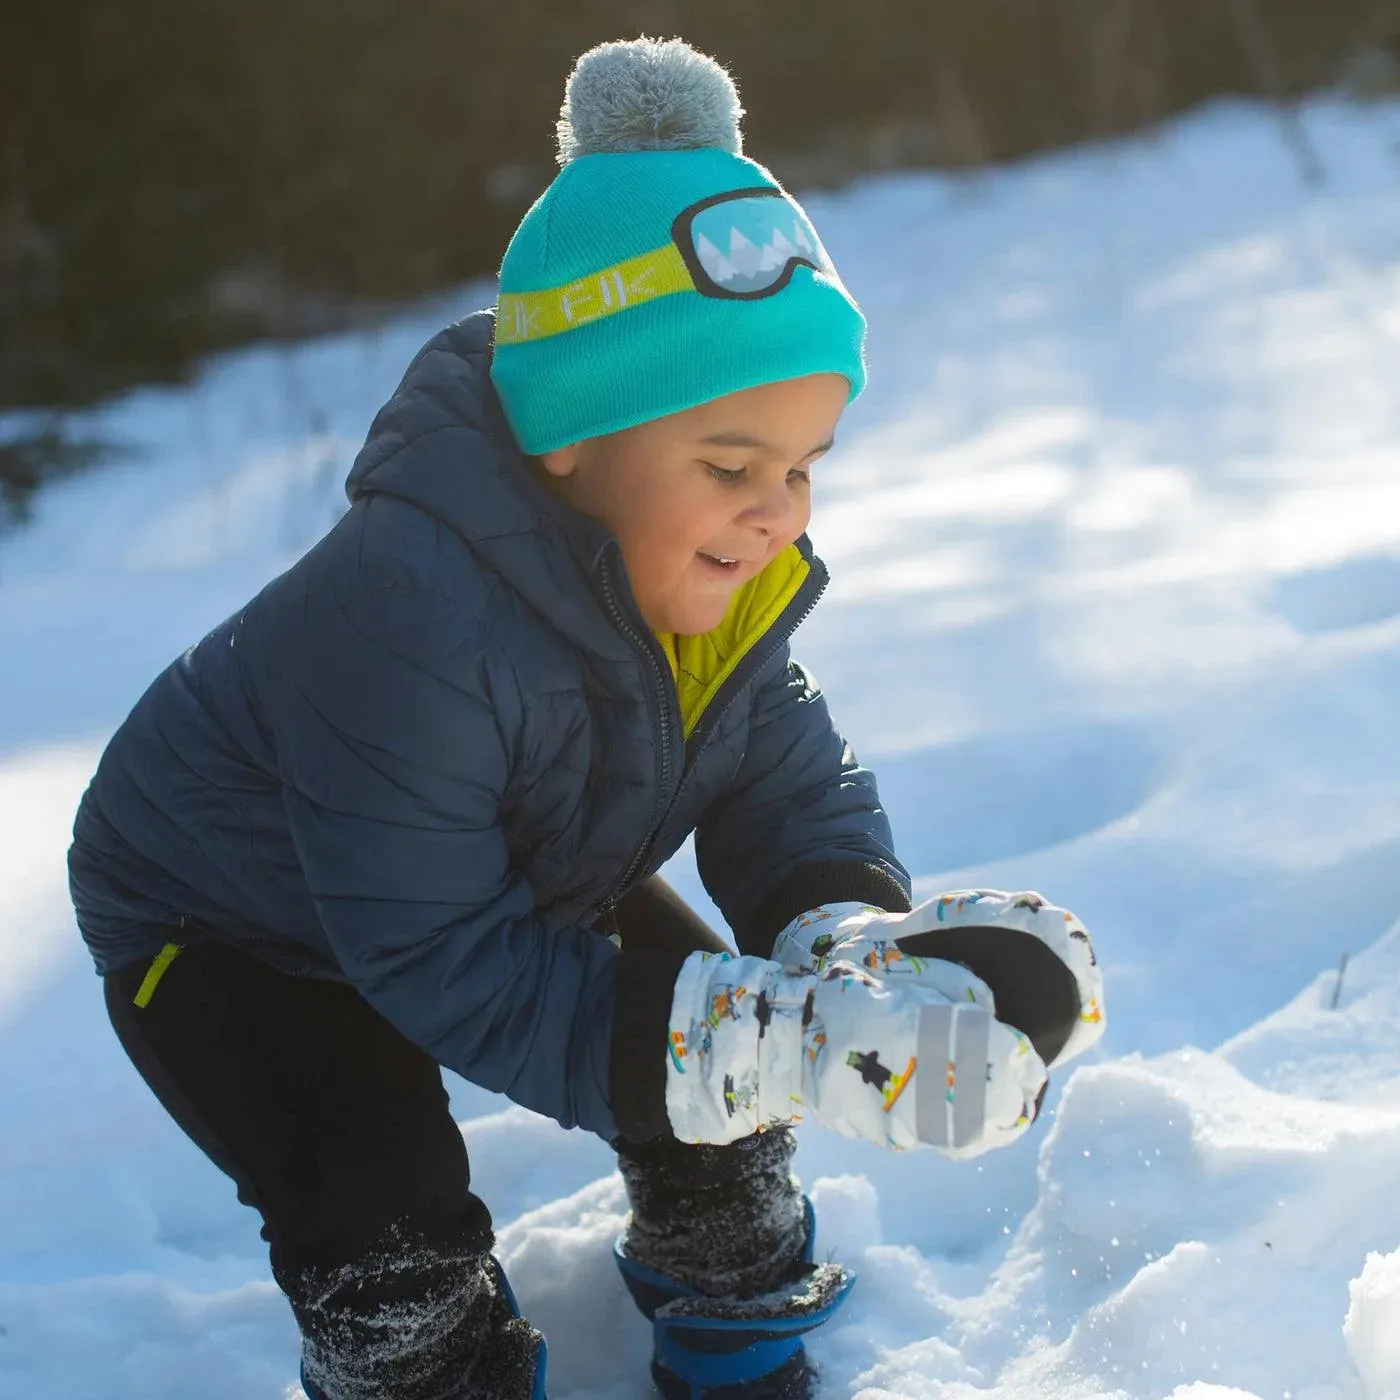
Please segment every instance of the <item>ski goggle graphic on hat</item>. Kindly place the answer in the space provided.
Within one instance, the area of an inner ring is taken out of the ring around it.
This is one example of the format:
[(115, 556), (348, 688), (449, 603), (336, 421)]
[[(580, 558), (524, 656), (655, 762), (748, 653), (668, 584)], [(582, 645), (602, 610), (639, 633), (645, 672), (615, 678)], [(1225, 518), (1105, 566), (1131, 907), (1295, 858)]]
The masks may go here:
[(781, 190), (766, 186), (725, 192), (688, 207), (673, 222), (670, 243), (559, 287), (520, 293), (502, 292), (498, 298), (496, 343), (516, 344), (555, 336), (665, 296), (689, 291), (714, 299), (751, 300), (776, 295), (789, 285), (799, 265), (809, 267), (841, 286), (839, 277), (805, 212)]
[(686, 209), (673, 223), (672, 236), (701, 295), (727, 298), (752, 299), (775, 295), (788, 285), (797, 267), (803, 264), (836, 280), (837, 273), (806, 214), (780, 191), (765, 187), (723, 193)]

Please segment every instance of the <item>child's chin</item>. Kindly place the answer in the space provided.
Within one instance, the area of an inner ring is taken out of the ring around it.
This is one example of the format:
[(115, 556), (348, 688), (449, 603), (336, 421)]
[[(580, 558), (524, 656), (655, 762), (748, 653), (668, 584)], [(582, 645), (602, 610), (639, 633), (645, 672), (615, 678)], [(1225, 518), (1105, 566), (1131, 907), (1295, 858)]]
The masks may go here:
[(709, 632), (720, 626), (727, 611), (727, 605), (716, 605), (694, 606), (679, 611), (674, 624), (661, 630), (669, 631), (681, 636), (700, 635)]

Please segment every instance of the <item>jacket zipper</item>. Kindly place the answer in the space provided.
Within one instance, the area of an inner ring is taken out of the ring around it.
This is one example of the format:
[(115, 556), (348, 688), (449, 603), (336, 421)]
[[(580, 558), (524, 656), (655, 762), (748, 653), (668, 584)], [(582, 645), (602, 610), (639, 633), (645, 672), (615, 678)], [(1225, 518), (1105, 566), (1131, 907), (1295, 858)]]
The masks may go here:
[[(756, 662), (748, 657), (725, 682), (708, 709), (703, 723), (690, 737), (686, 748), (697, 757), (732, 706), (738, 694), (751, 678), (763, 669), (812, 612), (827, 587), (828, 579), (825, 572), (809, 561), (813, 577), (807, 580), (767, 635), (771, 642)], [(688, 757), (687, 768), (692, 765)]]
[(661, 770), (647, 838), (641, 843), (620, 878), (615, 881), (600, 906), (605, 920), (612, 920), (612, 911), (638, 870), (643, 864), (663, 823), (657, 823), (657, 815), (664, 805), (669, 814), (670, 807), (665, 798), (671, 781), (672, 709), (678, 706), (668, 668), (658, 656), (658, 644), (631, 624), (617, 600), (612, 581), (612, 554), (605, 561), (602, 578), (604, 594), (615, 624), (646, 656), (651, 665), (661, 702), (659, 708), (658, 742), (661, 750)]
[(663, 697), (661, 731), (664, 739), (662, 776), (648, 836), (637, 849), (622, 877), (614, 883), (600, 906), (605, 929), (617, 927), (613, 910), (670, 821), (694, 769), (694, 763), (750, 678), (761, 671), (808, 617), (824, 592), (830, 578), (816, 561), (808, 559), (812, 575), (768, 633), (771, 643), (756, 662), (748, 657), (725, 682), (706, 715), (705, 722), (687, 740), (681, 779), (659, 822), (655, 818), (669, 782), (670, 744), (668, 729), (675, 685), (667, 686), (669, 668), (663, 668), (656, 656), (656, 650), (625, 618), (613, 594), (610, 579), (605, 571), (604, 591), (616, 622), (625, 633), (646, 651), (656, 670)]

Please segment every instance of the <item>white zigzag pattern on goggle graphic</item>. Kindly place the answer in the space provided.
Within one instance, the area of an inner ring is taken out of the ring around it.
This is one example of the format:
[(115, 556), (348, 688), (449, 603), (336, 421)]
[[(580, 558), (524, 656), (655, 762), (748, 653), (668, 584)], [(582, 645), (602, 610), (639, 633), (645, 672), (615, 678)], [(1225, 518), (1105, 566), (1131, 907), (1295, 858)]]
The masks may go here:
[(677, 242), (689, 256), (692, 272), (700, 271), (716, 292), (739, 296), (761, 294), (778, 289), (797, 265), (808, 265), (835, 279), (836, 271), (808, 219), (781, 193), (745, 193), (706, 202), (678, 219)]
[(816, 262), (820, 255), (797, 224), (791, 242), (780, 229), (775, 228), (769, 241), (760, 247), (754, 243), (737, 227), (732, 228), (727, 256), (703, 234), (697, 234), (695, 246), (704, 268), (716, 282), (736, 290), (751, 290), (771, 284), (792, 259), (809, 259)]

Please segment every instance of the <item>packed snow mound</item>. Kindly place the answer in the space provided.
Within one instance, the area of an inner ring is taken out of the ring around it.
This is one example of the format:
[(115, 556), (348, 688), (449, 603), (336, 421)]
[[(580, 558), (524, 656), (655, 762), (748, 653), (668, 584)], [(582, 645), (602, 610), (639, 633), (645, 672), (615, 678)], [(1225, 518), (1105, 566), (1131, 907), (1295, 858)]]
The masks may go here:
[(1382, 939), (1336, 968), (1321, 973), (1290, 1005), (1229, 1040), (1222, 1048), (1223, 1057), (1258, 1084), (1301, 1092), (1322, 1100), (1346, 1099), (1358, 1083), (1371, 1083), (1379, 1094), (1395, 1092), (1400, 1100), (1400, 973), (1400, 923), (1396, 923)]
[(1040, 1163), (1042, 1194), (1000, 1273), (1022, 1320), (1028, 1310), (1045, 1318), (1052, 1332), (1068, 1326), (1066, 1342), (1035, 1363), (1036, 1383), (1090, 1375), (1112, 1391), (1144, 1398), (1159, 1394), (1162, 1379), (1218, 1378), (1251, 1393), (1270, 1395), (1283, 1379), (1346, 1374), (1341, 1324), (1348, 1284), (1376, 1241), (1400, 1241), (1400, 1203), (1392, 1186), (1400, 1169), (1400, 1109), (1392, 1102), (1397, 1080), (1359, 1078), (1345, 1103), (1263, 1089), (1247, 1081), (1220, 1056), (1186, 1050), (1151, 1062), (1128, 1061), (1084, 1070), (1070, 1083)]
[(1400, 1250), (1388, 1254), (1370, 1253), (1360, 1276), (1350, 1283), (1350, 1302), (1344, 1326), (1344, 1335), (1351, 1358), (1366, 1387), (1367, 1400), (1391, 1400), (1400, 1395)]

